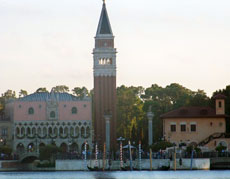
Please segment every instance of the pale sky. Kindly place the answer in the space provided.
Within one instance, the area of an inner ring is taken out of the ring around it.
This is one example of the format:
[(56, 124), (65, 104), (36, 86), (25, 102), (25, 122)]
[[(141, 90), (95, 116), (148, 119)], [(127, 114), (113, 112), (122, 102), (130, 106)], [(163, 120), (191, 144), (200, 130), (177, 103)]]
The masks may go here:
[[(155, 83), (164, 87), (172, 83), (178, 83), (192, 90), (202, 89), (210, 96), (215, 90), (225, 88), (230, 82), (230, 0), (107, 0), (107, 8), (115, 39), (115, 45), (117, 49), (117, 85), (129, 85), (149, 87)], [(93, 58), (92, 53), (96, 31), (102, 6), (102, 0), (0, 0), (0, 94), (9, 89), (13, 89), (18, 93), (20, 89), (24, 89), (31, 93), (40, 87), (47, 87), (50, 91), (51, 87), (65, 84), (71, 88), (85, 86), (89, 89), (93, 89)]]

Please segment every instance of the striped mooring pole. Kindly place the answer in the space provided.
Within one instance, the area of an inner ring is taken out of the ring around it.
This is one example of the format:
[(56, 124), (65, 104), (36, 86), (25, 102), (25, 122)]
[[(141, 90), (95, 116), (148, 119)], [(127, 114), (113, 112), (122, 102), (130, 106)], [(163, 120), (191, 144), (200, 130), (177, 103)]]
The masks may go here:
[(141, 170), (141, 141), (139, 141), (139, 170)]
[(123, 166), (123, 156), (122, 158), (123, 154), (122, 151), (123, 153), (122, 148), (122, 141), (120, 141), (120, 168), (124, 167)]
[(97, 142), (95, 145), (95, 167), (98, 167), (98, 151)]
[(86, 170), (87, 170), (87, 142), (85, 140), (85, 142), (84, 151), (85, 149), (84, 153), (85, 153), (84, 157)]

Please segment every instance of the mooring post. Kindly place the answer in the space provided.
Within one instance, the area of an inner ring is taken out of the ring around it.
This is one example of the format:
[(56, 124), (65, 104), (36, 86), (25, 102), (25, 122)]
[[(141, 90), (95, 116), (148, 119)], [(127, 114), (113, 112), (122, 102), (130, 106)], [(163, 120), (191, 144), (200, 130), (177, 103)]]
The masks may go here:
[(176, 171), (176, 149), (174, 147), (174, 171)]
[(122, 147), (122, 141), (120, 141), (120, 169), (122, 169), (123, 165), (123, 159), (122, 154), (123, 156)]
[(85, 167), (87, 171), (87, 142), (85, 140), (85, 147), (84, 145), (85, 149), (84, 153), (85, 152), (84, 158), (85, 160)]
[(141, 170), (141, 141), (139, 141), (139, 170)]
[(192, 148), (191, 159), (190, 170), (192, 170), (193, 161), (193, 157), (194, 151), (192, 146)]
[(105, 170), (105, 166), (106, 154), (106, 144), (104, 142), (104, 146), (103, 157), (103, 172)]
[(130, 160), (130, 170), (132, 171), (133, 170), (132, 165), (132, 157), (131, 148), (131, 144), (129, 140), (128, 144), (129, 146)]
[(150, 171), (152, 171), (152, 149), (150, 147), (150, 156), (149, 154), (150, 158)]

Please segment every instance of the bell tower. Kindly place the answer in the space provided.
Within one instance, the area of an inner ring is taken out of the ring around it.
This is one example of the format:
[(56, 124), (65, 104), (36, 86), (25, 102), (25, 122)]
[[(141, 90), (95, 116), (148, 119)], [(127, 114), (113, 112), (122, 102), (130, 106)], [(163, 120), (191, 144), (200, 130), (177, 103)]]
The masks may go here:
[(103, 146), (103, 143), (106, 142), (107, 151), (115, 147), (116, 143), (116, 55), (117, 51), (114, 47), (114, 38), (108, 15), (106, 7), (105, 1), (103, 0), (103, 4), (99, 22), (96, 34), (95, 41), (95, 47), (93, 50), (93, 54), (94, 64), (93, 68), (94, 72), (94, 120), (95, 140), (101, 146)]

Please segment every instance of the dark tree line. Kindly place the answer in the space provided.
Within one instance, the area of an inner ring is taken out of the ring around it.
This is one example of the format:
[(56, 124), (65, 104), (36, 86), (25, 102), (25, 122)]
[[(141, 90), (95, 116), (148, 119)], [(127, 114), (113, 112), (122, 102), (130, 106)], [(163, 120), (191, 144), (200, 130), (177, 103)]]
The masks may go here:
[[(160, 119), (160, 115), (183, 106), (208, 106), (215, 107), (215, 102), (213, 96), (220, 93), (223, 94), (227, 97), (226, 102), (226, 113), (230, 116), (230, 86), (228, 86), (224, 89), (221, 89), (214, 92), (210, 99), (203, 90), (193, 91), (182, 86), (176, 83), (173, 83), (165, 87), (162, 87), (156, 84), (154, 84), (146, 89), (140, 86), (136, 87), (133, 86), (129, 87), (123, 85), (117, 88), (117, 132), (117, 136), (120, 137), (121, 136), (131, 140), (137, 143), (140, 139), (143, 144), (147, 145), (148, 137), (148, 123), (146, 115), (150, 106), (152, 106), (152, 111), (154, 114), (153, 125), (154, 141), (159, 141), (162, 137), (162, 120)], [(54, 92), (66, 92), (71, 93), (76, 96), (81, 98), (85, 96), (93, 96), (93, 90), (89, 90), (85, 87), (76, 87), (71, 90), (66, 85), (60, 85), (53, 88)], [(3, 113), (4, 109), (5, 101), (11, 98), (17, 98), (15, 91), (11, 90), (7, 90), (0, 98), (0, 113)], [(19, 97), (23, 97), (29, 94), (26, 90), (21, 90), (19, 93)], [(45, 87), (43, 87), (36, 90), (36, 92), (49, 92)], [(227, 120), (227, 131), (230, 131), (230, 124)]]

